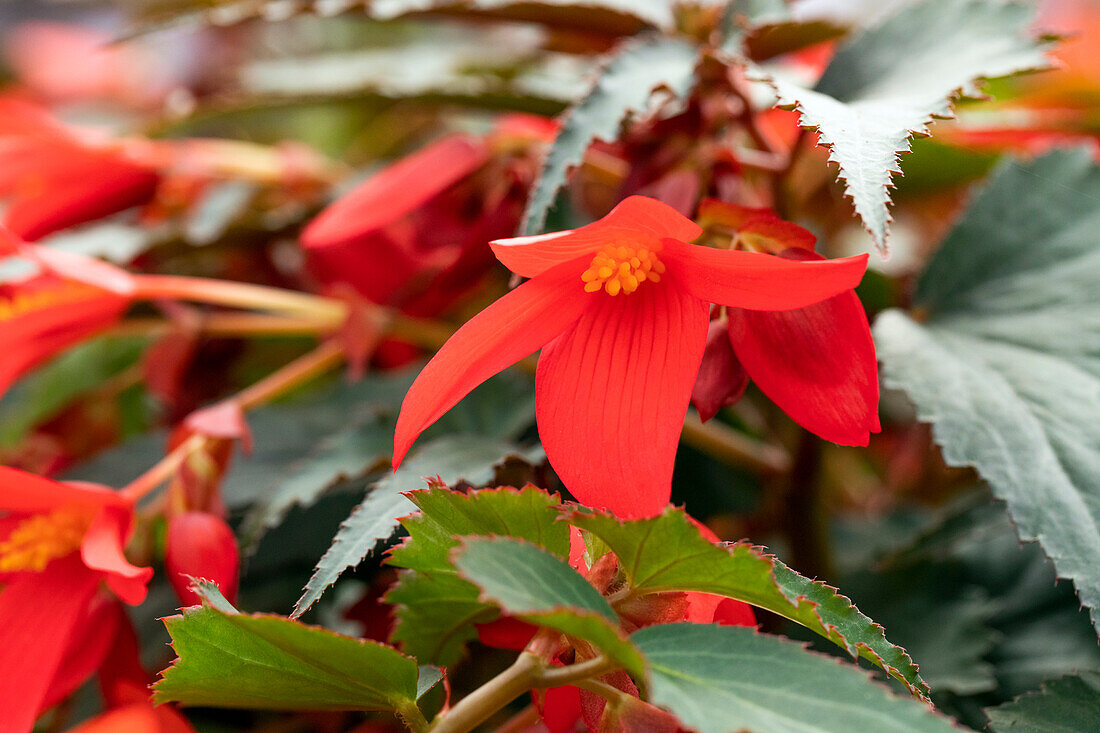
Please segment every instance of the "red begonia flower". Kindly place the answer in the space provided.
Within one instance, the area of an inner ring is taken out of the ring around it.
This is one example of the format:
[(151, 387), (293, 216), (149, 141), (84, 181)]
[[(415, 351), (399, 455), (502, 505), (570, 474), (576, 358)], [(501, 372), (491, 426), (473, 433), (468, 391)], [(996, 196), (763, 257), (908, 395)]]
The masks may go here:
[(102, 580), (119, 599), (133, 606), (143, 601), (152, 570), (131, 565), (122, 550), (133, 528), (134, 504), (118, 493), (92, 484), (61, 483), (9, 468), (0, 466), (0, 511), (5, 513), (0, 550), (0, 575), (5, 583), (0, 593), (0, 669), (20, 669), (20, 674), (0, 675), (0, 729), (17, 733), (29, 730), (49, 699), (51, 685), (57, 679), (67, 651), (75, 647), (82, 622), (94, 609), (95, 592)]
[(760, 254), (719, 250), (685, 243), (701, 234), (701, 228), (666, 205), (638, 195), (625, 200), (603, 219), (574, 231), (492, 242), (494, 254), (512, 271), (530, 279), (482, 311), (456, 332), (422, 371), (404, 399), (395, 434), (394, 466), (398, 466), (418, 435), (484, 380), (542, 348), (536, 376), (537, 419), (540, 436), (550, 462), (566, 486), (580, 502), (630, 518), (657, 514), (668, 501), (678, 437), (705, 347), (711, 303), (763, 311), (783, 311), (812, 305), (856, 286), (865, 270), (867, 255), (827, 261), (803, 262)]
[(303, 232), (301, 239), (311, 269), (325, 285), (347, 284), (373, 303), (396, 307), (414, 315), (435, 315), (468, 291), (491, 266), (494, 258), (485, 242), (514, 231), (521, 215), (523, 195), (535, 168), (524, 164), (524, 152), (551, 134), (545, 120), (509, 115), (486, 139), (458, 133), (441, 139), (387, 167), (321, 213)]
[(2, 223), (27, 240), (35, 240), (53, 232), (110, 215), (149, 202), (155, 195), (159, 176), (155, 169), (132, 158), (122, 149), (93, 146), (83, 141), (37, 105), (11, 98), (2, 98), (0, 102), (0, 198), (9, 202)]
[(691, 397), (691, 402), (698, 412), (701, 420), (705, 422), (712, 418), (722, 408), (736, 403), (743, 395), (749, 385), (749, 378), (733, 351), (730, 341), (727, 322), (720, 320), (711, 320), (709, 327), (706, 346)]

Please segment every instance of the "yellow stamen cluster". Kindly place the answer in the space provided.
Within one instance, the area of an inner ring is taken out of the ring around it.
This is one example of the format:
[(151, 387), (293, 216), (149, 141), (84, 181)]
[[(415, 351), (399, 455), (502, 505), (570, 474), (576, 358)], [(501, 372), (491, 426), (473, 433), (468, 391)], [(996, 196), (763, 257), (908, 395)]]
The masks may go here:
[(585, 292), (596, 292), (602, 289), (612, 296), (632, 293), (645, 281), (659, 282), (661, 274), (665, 272), (665, 267), (658, 257), (658, 249), (638, 248), (621, 245), (619, 246), (605, 246), (593, 259), (589, 267), (582, 275)]
[(70, 554), (79, 548), (91, 521), (89, 513), (61, 510), (48, 514), (41, 514), (30, 517), (20, 523), (0, 545), (0, 572), (33, 571), (42, 571), (51, 560)]
[(37, 311), (66, 304), (71, 304), (86, 300), (97, 293), (95, 289), (81, 283), (69, 282), (62, 282), (53, 287), (40, 289), (27, 292), (17, 292), (9, 298), (0, 297), (0, 321), (10, 320), (33, 311)]

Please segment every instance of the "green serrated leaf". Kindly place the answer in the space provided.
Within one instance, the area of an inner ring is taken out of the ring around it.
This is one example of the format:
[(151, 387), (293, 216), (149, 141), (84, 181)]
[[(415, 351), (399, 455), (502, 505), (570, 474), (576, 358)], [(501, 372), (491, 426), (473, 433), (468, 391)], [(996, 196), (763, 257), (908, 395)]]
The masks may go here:
[(201, 579), (191, 578), (190, 589), (203, 600), (203, 604), (223, 613), (231, 615), (240, 613), (237, 609), (224, 597), (216, 583), (205, 579)]
[(495, 466), (510, 455), (521, 455), (525, 452), (512, 444), (493, 439), (459, 435), (441, 438), (426, 444), (394, 473), (375, 483), (365, 499), (341, 525), (328, 552), (322, 557), (294, 609), (292, 617), (300, 616), (319, 599), (324, 592), (346, 570), (357, 565), (375, 550), (378, 544), (393, 535), (399, 524), (399, 519), (415, 510), (415, 506), (402, 493), (424, 488), (425, 478), (439, 476), (447, 485), (465, 481), (473, 485), (481, 485), (492, 480)]
[(1048, 67), (1044, 52), (1050, 45), (1027, 34), (1036, 13), (1034, 5), (980, 0), (923, 0), (906, 8), (841, 47), (814, 88), (808, 89), (758, 70), (753, 76), (767, 81), (775, 88), (780, 105), (799, 109), (802, 127), (818, 129), (821, 144), (831, 148), (830, 159), (839, 165), (839, 174), (857, 213), (879, 247), (885, 247), (889, 222), (889, 189), (893, 175), (899, 172), (898, 154), (908, 151), (912, 134), (925, 134), (932, 119), (950, 117), (952, 101), (959, 95), (977, 96), (979, 81)]
[(1026, 694), (1009, 703), (985, 710), (990, 721), (992, 733), (1071, 733), (1100, 730), (1100, 673), (1086, 672), (1078, 676), (1066, 677), (1045, 682), (1040, 691)]
[(1003, 164), (937, 251), (917, 287), (916, 305), (922, 312), (922, 323), (897, 310), (883, 312), (875, 322), (874, 333), (887, 384), (905, 391), (916, 405), (920, 419), (933, 423), (933, 433), (948, 464), (974, 466), (1007, 505), (1023, 540), (1038, 539), (1061, 577), (1072, 579), (1084, 605), (1091, 609), (1093, 624), (1100, 629), (1100, 438), (1094, 417), (1100, 413), (1100, 255), (1094, 234), (1100, 222), (1100, 170), (1085, 151), (1055, 153), (1033, 162)]
[(462, 576), (480, 587), (481, 598), (499, 606), (505, 613), (530, 623), (555, 629), (572, 637), (589, 641), (609, 658), (619, 662), (635, 679), (644, 680), (645, 662), (620, 630), (618, 617), (605, 598), (582, 576), (563, 559), (533, 544), (507, 537), (492, 538), (468, 538), (453, 553), (454, 563)]
[(623, 522), (610, 515), (576, 512), (567, 517), (568, 522), (599, 537), (615, 552), (634, 592), (640, 594), (682, 591), (702, 592), (732, 597), (773, 612), (811, 629), (845, 649), (852, 655), (865, 657), (904, 684), (914, 694), (926, 699), (930, 691), (905, 650), (889, 642), (881, 627), (861, 613), (848, 599), (826, 584), (803, 577), (773, 557), (748, 544), (716, 545), (705, 538), (682, 510), (670, 509), (653, 518)]
[(950, 722), (913, 698), (896, 697), (858, 668), (806, 650), (800, 644), (742, 627), (694, 624), (667, 624), (645, 627), (630, 636), (650, 664), (650, 701), (671, 711), (690, 727), (703, 733), (729, 733), (748, 729), (756, 733), (849, 733), (853, 731), (874, 731), (878, 733), (946, 733), (957, 730)]
[(569, 526), (557, 521), (560, 498), (535, 488), (516, 489), (500, 488), (462, 493), (441, 489), (414, 492), (410, 498), (421, 511), (402, 521), (410, 536), (390, 553), (387, 563), (407, 569), (387, 595), (386, 602), (396, 605), (397, 622), (393, 638), (419, 659), (449, 666), (460, 658), (465, 644), (478, 636), (474, 624), (493, 620), (499, 614), (494, 606), (480, 600), (478, 587), (459, 577), (449, 555), (463, 537), (492, 534), (523, 538), (560, 557), (567, 557), (569, 549)]
[(494, 607), (480, 600), (478, 587), (452, 574), (430, 574), (401, 570), (397, 581), (386, 594), (385, 601), (395, 606), (396, 623), (391, 640), (400, 643), (403, 650), (421, 660), (427, 660), (448, 667), (456, 663), (462, 656), (466, 644), (478, 637), (475, 624), (490, 622), (500, 615)]
[(416, 660), (382, 644), (339, 635), (324, 628), (304, 625), (284, 617), (260, 614), (228, 614), (209, 606), (183, 610), (183, 614), (164, 619), (178, 657), (154, 687), (154, 701), (217, 707), (282, 710), (400, 710), (415, 702), (418, 688), (418, 669)]
[(678, 97), (686, 96), (694, 86), (699, 50), (694, 44), (678, 39), (651, 35), (633, 38), (622, 43), (610, 54), (592, 89), (567, 112), (562, 128), (547, 154), (541, 174), (530, 195), (521, 229), (523, 234), (530, 235), (541, 231), (547, 216), (571, 169), (582, 162), (585, 151), (595, 139), (613, 140), (617, 138), (621, 124), (632, 113), (642, 111), (654, 90), (662, 86)]

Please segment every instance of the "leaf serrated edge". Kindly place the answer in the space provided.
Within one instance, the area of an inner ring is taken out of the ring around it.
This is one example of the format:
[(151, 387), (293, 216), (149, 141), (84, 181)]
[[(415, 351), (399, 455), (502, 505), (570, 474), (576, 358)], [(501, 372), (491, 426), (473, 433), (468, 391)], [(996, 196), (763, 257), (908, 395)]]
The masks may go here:
[[(535, 212), (529, 206), (539, 192), (540, 183), (552, 165), (555, 146), (571, 120), (576, 110), (582, 106), (598, 91), (605, 74), (616, 61), (655, 40), (669, 39), (669, 37), (654, 33), (643, 33), (624, 40), (602, 56), (593, 75), (589, 89), (558, 118), (560, 125), (558, 134), (546, 151), (537, 176), (529, 194), (520, 226), (520, 232), (525, 236), (537, 234), (542, 228), (558, 194), (566, 185), (570, 173), (583, 163), (584, 150), (580, 159), (571, 163), (567, 161), (563, 170), (561, 180), (556, 182), (546, 194), (548, 205)], [(633, 107), (623, 108), (617, 122), (619, 127), (630, 116), (641, 112)], [(669, 88), (665, 82), (661, 82), (648, 89), (647, 102), (658, 89)], [(585, 145), (585, 151), (595, 142), (605, 140), (597, 135), (590, 135)]]
[[(801, 648), (806, 654), (831, 662), (840, 667), (847, 669), (851, 669), (865, 677), (869, 684), (883, 692), (886, 696), (895, 700), (902, 701), (907, 699), (897, 694), (889, 686), (884, 684), (869, 670), (847, 662), (833, 655), (821, 652), (812, 648), (810, 642), (791, 639), (781, 634), (763, 633), (754, 628), (753, 633), (762, 637), (779, 639)], [(939, 712), (929, 700), (921, 699), (926, 705), (927, 714), (939, 718), (954, 728), (961, 731), (969, 731), (951, 717)], [(711, 624), (690, 624), (694, 626), (709, 626), (721, 629), (737, 627), (728, 627), (713, 623)], [(675, 623), (662, 625), (678, 625)]]
[[(234, 618), (255, 619), (271, 619), (292, 624), (328, 636), (357, 643), (361, 647), (378, 647), (395, 653), (416, 665), (419, 674), (419, 662), (396, 647), (370, 639), (348, 636), (322, 626), (304, 623), (294, 618), (266, 612), (242, 613), (227, 613), (209, 605), (186, 607), (180, 613), (160, 618), (170, 636), (169, 646), (177, 655), (166, 668), (159, 672), (159, 679), (151, 685), (154, 703), (173, 702), (173, 699), (164, 697), (161, 686), (172, 672), (183, 660), (176, 649), (172, 628), (181, 623), (191, 616), (208, 612), (223, 616), (232, 623)], [(387, 695), (396, 710), (403, 704), (410, 700), (415, 702), (415, 690), (412, 698), (395, 698)], [(334, 671), (339, 674), (343, 673), (320, 663), (313, 657), (307, 662), (321, 671)], [(264, 637), (260, 637), (269, 643), (274, 643)]]
[[(935, 121), (955, 119), (955, 103), (966, 99), (984, 100), (990, 97), (981, 91), (981, 86), (994, 79), (1045, 71), (1056, 67), (1056, 63), (1048, 55), (1045, 64), (1020, 68), (1006, 75), (996, 76), (976, 75), (966, 84), (952, 90), (943, 99), (943, 112), (931, 111), (917, 126), (906, 130), (908, 134), (902, 147), (892, 151), (892, 165), (886, 169), (890, 179), (884, 185), (884, 200), (882, 205), (885, 211), (882, 232), (878, 232), (868, 224), (866, 219), (859, 210), (843, 164), (835, 156), (833, 148), (835, 143), (827, 140), (819, 125), (805, 123), (807, 113), (797, 99), (783, 101), (784, 96), (779, 87), (780, 83), (775, 77), (751, 62), (746, 63), (746, 76), (749, 80), (763, 83), (771, 88), (777, 99), (776, 108), (798, 112), (800, 129), (818, 133), (818, 146), (829, 150), (828, 161), (838, 167), (837, 181), (844, 183), (844, 195), (852, 204), (853, 211), (881, 254), (885, 256), (888, 252), (889, 229), (895, 219), (889, 205), (893, 203), (889, 191), (896, 188), (893, 179), (902, 173), (900, 164), (901, 156), (912, 152), (911, 140), (915, 137), (932, 137), (931, 126)], [(1031, 37), (1045, 54), (1062, 37), (1049, 33), (1038, 33)], [(907, 9), (903, 7), (898, 13), (885, 18), (877, 25), (864, 29), (862, 33), (873, 31)], [(1008, 2), (1006, 6), (1026, 7), (1022, 3)]]
[[(926, 702), (930, 702), (931, 690), (919, 675), (919, 667), (905, 649), (889, 641), (886, 637), (884, 627), (863, 614), (849, 598), (822, 581), (806, 578), (789, 567), (764, 547), (747, 541), (711, 543), (713, 547), (731, 554), (734, 549), (743, 548), (769, 564), (769, 572), (774, 586), (796, 612), (802, 611), (801, 602), (807, 603), (829, 640), (845, 649), (854, 659), (863, 656), (873, 662), (904, 685), (913, 695)], [(866, 627), (886, 645), (897, 652), (902, 658), (902, 666), (888, 662), (864, 642), (850, 643), (834, 624), (827, 624), (822, 618), (819, 609), (822, 604), (801, 595), (793, 597), (788, 594), (775, 574), (777, 564), (796, 579), (803, 580), (818, 589), (824, 590), (833, 597), (847, 604), (845, 611), (866, 623)], [(560, 520), (569, 523), (574, 516), (608, 518), (625, 528), (628, 522), (608, 513), (578, 505), (565, 507)], [(683, 508), (675, 507), (665, 510), (682, 515), (689, 523), (693, 521)], [(683, 591), (675, 588), (660, 588), (651, 592)], [(906, 671), (914, 678), (916, 682), (908, 680)], [(865, 648), (866, 656), (857, 652)]]

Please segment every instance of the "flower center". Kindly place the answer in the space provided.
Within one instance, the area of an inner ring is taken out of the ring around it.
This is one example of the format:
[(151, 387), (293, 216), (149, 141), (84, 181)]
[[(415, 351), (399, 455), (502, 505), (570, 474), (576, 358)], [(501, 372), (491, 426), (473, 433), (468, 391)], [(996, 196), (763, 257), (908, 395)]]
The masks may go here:
[(69, 303), (75, 303), (86, 299), (97, 293), (96, 289), (82, 283), (62, 282), (45, 287), (15, 293), (7, 297), (0, 296), (0, 321), (11, 320), (29, 313)]
[(633, 293), (644, 281), (659, 282), (661, 273), (665, 273), (665, 267), (658, 257), (659, 248), (635, 248), (630, 246), (621, 245), (617, 246), (606, 246), (593, 258), (589, 267), (582, 275), (585, 292), (596, 292), (602, 289), (614, 297), (621, 292), (627, 294)]
[(61, 510), (48, 514), (41, 514), (30, 517), (21, 522), (0, 545), (0, 572), (33, 571), (42, 571), (51, 560), (65, 556), (79, 549), (84, 536), (91, 522), (91, 516), (87, 513), (68, 510)]

